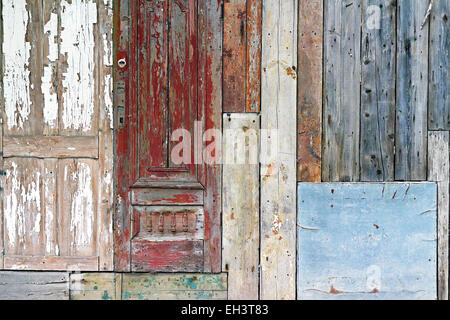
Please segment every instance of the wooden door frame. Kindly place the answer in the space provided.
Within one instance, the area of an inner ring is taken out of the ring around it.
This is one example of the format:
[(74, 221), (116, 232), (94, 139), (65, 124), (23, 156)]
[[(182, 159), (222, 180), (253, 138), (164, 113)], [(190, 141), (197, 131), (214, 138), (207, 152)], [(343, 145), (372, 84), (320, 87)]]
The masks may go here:
[[(127, 272), (131, 271), (131, 221), (132, 209), (129, 186), (136, 180), (135, 159), (130, 157), (136, 154), (136, 144), (130, 143), (135, 137), (131, 123), (136, 120), (135, 110), (137, 109), (137, 22), (135, 18), (137, 11), (137, 1), (115, 0), (114, 23), (115, 70), (114, 93), (115, 117), (115, 199), (114, 222), (114, 269), (118, 271)], [(222, 0), (198, 0), (198, 28), (201, 33), (198, 44), (198, 66), (199, 70), (198, 83), (198, 108), (203, 112), (205, 120), (203, 132), (209, 129), (215, 129), (222, 130), (222, 38), (223, 30)], [(199, 166), (199, 179), (205, 187), (204, 198), (205, 231), (204, 242), (204, 272), (212, 272), (217, 273), (221, 271), (221, 175), (222, 169), (220, 164), (208, 165)], [(121, 59), (125, 61), (126, 65), (118, 65)]]

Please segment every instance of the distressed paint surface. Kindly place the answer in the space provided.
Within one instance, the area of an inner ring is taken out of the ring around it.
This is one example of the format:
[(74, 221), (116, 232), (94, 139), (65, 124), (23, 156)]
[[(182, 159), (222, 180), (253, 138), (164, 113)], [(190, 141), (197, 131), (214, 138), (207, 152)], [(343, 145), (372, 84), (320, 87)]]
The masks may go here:
[(0, 271), (0, 300), (69, 300), (69, 273), (41, 272), (22, 272)]
[(437, 249), (436, 218), (437, 192), (436, 183), (407, 183), (341, 184), (337, 183), (317, 184), (300, 183), (298, 191), (298, 299), (437, 299), (436, 253)]
[(4, 59), (3, 74), (4, 114), (3, 118), (7, 129), (12, 131), (16, 128), (23, 129), (28, 120), (32, 105), (30, 89), (30, 62), (31, 46), (30, 41), (25, 41), (30, 17), (26, 5), (26, 1), (6, 0), (2, 2), (3, 30), (3, 41), (2, 50)]
[(180, 299), (185, 300), (227, 300), (227, 274), (132, 274), (123, 274), (122, 295), (122, 300), (176, 300)]
[[(222, 219), (223, 223), (222, 270), (228, 273), (228, 299), (233, 300), (257, 300), (259, 296), (259, 246), (260, 242), (259, 227), (259, 162), (257, 157), (259, 153), (259, 116), (255, 114), (224, 114), (223, 119), (225, 136), (223, 143), (224, 156), (223, 179), (223, 205)], [(252, 160), (251, 155), (257, 156)]]
[[(288, 1), (266, 0), (263, 7), (262, 44), (262, 76), (261, 129), (267, 129), (271, 133), (261, 138), (261, 167), (260, 171), (261, 187), (261, 251), (260, 256), (261, 266), (260, 299), (284, 300), (295, 299), (295, 266), (296, 260), (295, 239), (296, 205), (295, 199), (296, 191), (296, 144), (297, 128), (296, 124), (297, 108), (296, 102), (297, 90), (297, 76), (295, 71), (297, 62), (297, 27), (298, 1)], [(269, 153), (268, 148), (269, 144), (273, 150)]]
[(298, 171), (297, 177), (298, 181), (307, 182), (321, 182), (322, 145), (322, 87), (323, 81), (322, 77), (323, 63), (322, 55), (323, 45), (323, 0), (299, 0), (298, 55), (298, 139), (297, 163)]
[(120, 300), (121, 296), (122, 274), (110, 273), (82, 273), (78, 274), (70, 274), (70, 300)]
[(437, 182), (438, 188), (438, 202), (437, 206), (438, 210), (438, 297), (441, 300), (448, 300), (449, 296), (448, 290), (449, 272), (449, 234), (450, 192), (449, 188), (450, 170), (450, 137), (449, 132), (428, 132), (428, 181), (432, 181)]

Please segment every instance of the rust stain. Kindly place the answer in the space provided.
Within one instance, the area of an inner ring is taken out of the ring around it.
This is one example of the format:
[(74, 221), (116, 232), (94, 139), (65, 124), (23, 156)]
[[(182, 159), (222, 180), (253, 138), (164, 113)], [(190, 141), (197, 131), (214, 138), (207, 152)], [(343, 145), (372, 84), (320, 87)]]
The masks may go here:
[(377, 229), (381, 228), (376, 224), (374, 224), (374, 227)]
[(286, 67), (285, 70), (287, 75), (291, 77), (295, 80), (297, 79), (297, 75), (295, 71), (295, 67)]
[(333, 285), (331, 285), (329, 293), (335, 295), (343, 294), (346, 292), (342, 291), (335, 289)]

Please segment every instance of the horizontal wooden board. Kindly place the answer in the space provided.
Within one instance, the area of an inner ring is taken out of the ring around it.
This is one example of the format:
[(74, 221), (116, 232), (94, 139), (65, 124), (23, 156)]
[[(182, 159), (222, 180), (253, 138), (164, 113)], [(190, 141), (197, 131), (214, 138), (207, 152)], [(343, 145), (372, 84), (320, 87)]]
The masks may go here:
[(74, 137), (70, 136), (35, 136), (31, 137), (4, 137), (4, 157), (27, 157), (50, 158), (98, 158), (98, 136), (92, 136)]
[(206, 300), (227, 299), (227, 274), (124, 274), (122, 288), (122, 300), (175, 300), (179, 299), (188, 300)]
[(437, 249), (436, 218), (436, 206), (437, 192), (436, 183), (425, 183), (327, 184), (318, 184), (300, 183), (298, 190), (298, 299), (305, 299), (427, 299), (436, 299), (437, 295), (436, 253)]
[(153, 189), (139, 188), (132, 190), (132, 204), (135, 205), (203, 205), (203, 190), (177, 189)]
[(78, 274), (70, 274), (70, 300), (121, 300), (121, 290), (122, 274), (110, 273), (80, 273)]
[(28, 272), (0, 271), (0, 300), (69, 300), (69, 273), (43, 272)]
[(4, 270), (50, 270), (73, 271), (98, 271), (98, 257), (70, 257), (48, 256), (43, 257), (33, 256), (4, 256)]
[(181, 241), (161, 241), (157, 242), (139, 239), (134, 239), (131, 244), (132, 256), (131, 269), (135, 272), (203, 272), (203, 256), (204, 248), (203, 241), (196, 240), (190, 241), (185, 240)]

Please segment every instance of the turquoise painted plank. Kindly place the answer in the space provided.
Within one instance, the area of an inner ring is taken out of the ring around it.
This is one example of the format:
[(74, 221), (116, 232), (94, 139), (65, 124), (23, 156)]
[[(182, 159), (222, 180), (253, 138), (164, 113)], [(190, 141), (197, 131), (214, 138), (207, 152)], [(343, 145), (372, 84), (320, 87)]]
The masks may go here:
[(298, 299), (437, 299), (436, 253), (437, 249), (436, 218), (436, 209), (437, 189), (435, 183), (330, 183), (322, 184), (300, 183), (298, 192)]

